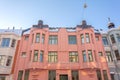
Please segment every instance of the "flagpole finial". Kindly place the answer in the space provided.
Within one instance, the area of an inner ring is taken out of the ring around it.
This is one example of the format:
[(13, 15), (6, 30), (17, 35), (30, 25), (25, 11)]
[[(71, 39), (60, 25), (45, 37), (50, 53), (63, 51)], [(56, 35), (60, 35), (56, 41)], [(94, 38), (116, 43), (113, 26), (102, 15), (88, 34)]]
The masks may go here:
[(85, 3), (83, 7), (86, 8), (87, 8), (87, 4)]

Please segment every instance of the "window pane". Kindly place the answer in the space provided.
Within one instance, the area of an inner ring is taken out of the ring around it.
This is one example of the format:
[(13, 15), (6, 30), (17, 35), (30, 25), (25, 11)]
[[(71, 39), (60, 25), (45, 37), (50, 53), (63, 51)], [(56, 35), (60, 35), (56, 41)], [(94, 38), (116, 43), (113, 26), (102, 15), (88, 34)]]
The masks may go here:
[(69, 52), (69, 61), (72, 62), (78, 62), (78, 53), (76, 52)]
[(113, 43), (115, 43), (116, 42), (113, 34), (111, 35), (110, 36), (112, 44)]
[(37, 33), (36, 36), (36, 43), (39, 43), (40, 41), (40, 33)]
[(5, 63), (6, 56), (4, 55), (0, 55), (0, 65), (2, 65), (2, 67)]
[(106, 52), (106, 56), (107, 62), (112, 62), (113, 61), (112, 56), (110, 52)]
[(88, 33), (84, 34), (86, 35), (86, 43), (90, 43), (89, 33), (88, 35)]
[(104, 45), (108, 45), (108, 41), (106, 37), (102, 37), (102, 40)]
[(48, 80), (56, 80), (56, 71), (54, 70), (49, 70), (49, 72), (48, 77), (49, 75)]
[(98, 52), (99, 56), (103, 56), (103, 53), (102, 52)]
[(49, 37), (49, 44), (57, 44), (58, 42), (58, 36), (52, 35), (50, 36)]
[(40, 53), (40, 62), (43, 62), (43, 56), (44, 52), (42, 50)]
[(81, 42), (83, 45), (84, 41), (84, 36), (85, 35), (81, 34)]
[(22, 57), (26, 57), (26, 52), (22, 52), (22, 56), (21, 54)]
[(12, 39), (11, 47), (15, 47), (16, 40), (14, 39)]
[(49, 52), (48, 55), (48, 62), (57, 62), (57, 52), (51, 51), (53, 52)]
[(43, 33), (42, 35), (42, 44), (44, 44), (45, 39), (45, 35)]
[(32, 34), (32, 44), (34, 41), (34, 34)]
[(0, 80), (6, 80), (5, 77), (6, 76), (0, 76)]
[(25, 37), (26, 42), (29, 38), (29, 36), (25, 36)]
[(32, 58), (32, 51), (30, 51), (29, 60), (30, 62)]
[(91, 34), (91, 40), (94, 45), (94, 41), (93, 34)]
[(34, 52), (34, 56), (33, 61), (36, 62), (38, 61), (38, 50), (35, 50)]
[(114, 75), (116, 74), (110, 74), (111, 76), (111, 80), (115, 80), (115, 79)]
[(99, 36), (94, 37), (96, 38), (96, 41), (99, 41)]
[(120, 42), (120, 34), (116, 34), (117, 38), (117, 41)]
[(10, 66), (12, 61), (12, 56), (8, 56), (7, 63), (6, 61), (6, 66)]
[(95, 61), (98, 62), (96, 51), (95, 49), (94, 52)]
[(100, 70), (96, 70), (96, 72), (98, 80), (102, 80), (101, 73), (101, 71)]
[(19, 71), (18, 74), (18, 79), (16, 80), (22, 80), (23, 71)]
[(120, 60), (120, 55), (118, 50), (113, 51), (115, 52), (115, 57), (116, 55), (117, 60)]
[(3, 37), (1, 46), (4, 47), (9, 47), (10, 39), (11, 38), (4, 38)]
[(83, 62), (87, 62), (87, 60), (86, 51), (82, 51), (83, 57)]
[(25, 70), (24, 79), (24, 80), (28, 80), (29, 78), (29, 70)]
[(79, 75), (77, 70), (72, 70), (71, 74), (72, 72), (72, 80), (79, 80)]
[(104, 80), (108, 80), (108, 78), (107, 71), (105, 70), (103, 70), (103, 74)]
[(76, 44), (76, 36), (68, 36), (69, 38), (69, 44)]
[(92, 51), (90, 50), (88, 50), (88, 56), (89, 62), (92, 62), (93, 60)]

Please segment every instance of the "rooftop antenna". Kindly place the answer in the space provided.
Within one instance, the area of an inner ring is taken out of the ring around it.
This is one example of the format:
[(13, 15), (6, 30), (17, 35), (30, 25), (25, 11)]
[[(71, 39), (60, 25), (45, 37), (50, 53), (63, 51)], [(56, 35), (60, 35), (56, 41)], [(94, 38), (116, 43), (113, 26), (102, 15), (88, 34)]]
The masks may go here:
[(84, 18), (85, 14), (85, 10), (87, 7), (86, 0), (84, 0), (83, 10), (82, 15), (82, 21)]
[(108, 22), (110, 22), (110, 17), (108, 17)]

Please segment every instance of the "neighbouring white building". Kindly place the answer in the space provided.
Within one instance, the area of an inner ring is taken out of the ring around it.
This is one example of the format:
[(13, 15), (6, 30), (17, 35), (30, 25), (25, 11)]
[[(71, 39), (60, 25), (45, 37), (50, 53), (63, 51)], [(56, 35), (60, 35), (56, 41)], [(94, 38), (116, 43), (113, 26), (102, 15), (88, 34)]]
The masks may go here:
[(120, 27), (116, 28), (115, 27), (114, 23), (110, 22), (108, 25), (109, 30), (104, 32), (102, 31), (101, 30), (103, 45), (104, 43), (104, 48), (106, 52), (106, 57), (110, 71), (111, 79), (114, 80), (120, 80)]

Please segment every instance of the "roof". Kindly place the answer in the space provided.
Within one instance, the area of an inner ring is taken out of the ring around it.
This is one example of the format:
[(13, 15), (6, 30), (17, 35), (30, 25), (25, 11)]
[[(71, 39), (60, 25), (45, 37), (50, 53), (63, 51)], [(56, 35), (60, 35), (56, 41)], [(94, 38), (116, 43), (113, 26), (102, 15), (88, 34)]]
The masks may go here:
[(0, 33), (12, 32), (18, 35), (21, 35), (22, 31), (22, 29), (0, 29)]

